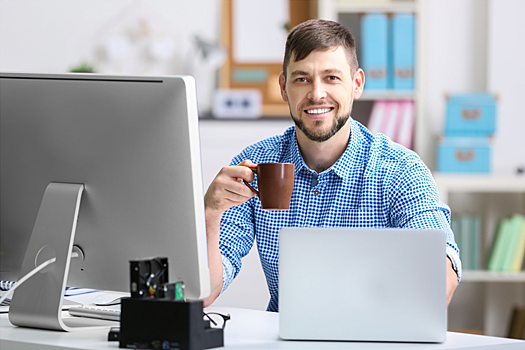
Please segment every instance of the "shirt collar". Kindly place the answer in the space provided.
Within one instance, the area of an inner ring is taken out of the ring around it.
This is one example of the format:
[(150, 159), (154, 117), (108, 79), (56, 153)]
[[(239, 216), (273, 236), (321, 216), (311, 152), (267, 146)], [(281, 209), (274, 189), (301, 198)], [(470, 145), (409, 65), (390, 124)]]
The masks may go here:
[[(351, 128), (350, 140), (345, 151), (339, 159), (328, 169), (324, 172), (328, 172), (332, 171), (343, 179), (350, 179), (353, 168), (352, 163), (352, 159), (356, 156), (363, 141), (363, 136), (358, 126), (356, 121), (350, 118)], [(295, 164), (295, 175), (296, 177), (303, 168), (309, 172), (313, 171), (306, 165), (302, 156), (297, 142), (296, 131), (296, 127), (292, 125), (290, 135), (290, 146), (286, 154), (286, 161)]]
[(292, 126), (291, 128), (288, 152), (287, 151), (286, 157), (287, 161), (295, 165), (295, 176), (297, 176), (303, 168), (309, 171), (307, 166), (305, 163), (300, 151), (299, 147), (297, 143), (296, 132), (296, 127)]
[(339, 176), (344, 179), (350, 179), (353, 172), (357, 170), (357, 164), (355, 164), (355, 159), (356, 159), (361, 146), (364, 141), (364, 137), (357, 123), (354, 119), (350, 118), (351, 128), (350, 140), (347, 147), (345, 151), (332, 167), (330, 168), (333, 172)]

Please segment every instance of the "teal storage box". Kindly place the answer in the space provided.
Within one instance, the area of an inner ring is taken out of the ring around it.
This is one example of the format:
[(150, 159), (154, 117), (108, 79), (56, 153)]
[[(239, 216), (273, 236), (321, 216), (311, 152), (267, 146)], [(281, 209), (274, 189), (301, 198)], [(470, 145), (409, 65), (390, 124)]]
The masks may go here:
[(496, 102), (494, 96), (487, 93), (468, 93), (464, 94), (457, 94), (451, 95), (447, 102), (445, 136), (462, 136), (485, 137), (491, 136), (495, 133), (496, 117)]
[(490, 172), (490, 159), (491, 147), (488, 139), (479, 137), (451, 137), (445, 139), (438, 143), (437, 152), (437, 168), (439, 172), (476, 173), (486, 173)]

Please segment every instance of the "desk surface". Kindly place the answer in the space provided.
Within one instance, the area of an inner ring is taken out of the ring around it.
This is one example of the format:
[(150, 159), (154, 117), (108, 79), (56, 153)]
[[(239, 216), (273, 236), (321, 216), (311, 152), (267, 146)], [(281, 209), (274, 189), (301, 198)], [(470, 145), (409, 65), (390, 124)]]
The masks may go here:
[[(225, 349), (255, 349), (259, 350), (274, 349), (299, 349), (303, 350), (318, 349), (391, 349), (430, 350), (445, 349), (475, 349), (484, 350), (493, 349), (512, 350), (525, 349), (525, 342), (511, 339), (447, 332), (447, 342), (441, 344), (381, 343), (357, 342), (317, 342), (283, 341), (279, 339), (279, 314), (253, 310), (224, 307), (208, 307), (206, 311), (215, 311), (223, 313), (230, 313), (231, 317), (225, 330)], [(80, 331), (71, 333), (14, 327), (9, 321), (7, 314), (0, 314), (0, 346), (1, 350), (16, 349), (32, 350), (69, 349), (88, 349), (92, 350), (105, 349), (118, 349), (118, 342), (107, 342), (107, 330)], [(75, 300), (86, 303), (87, 298), (92, 298), (93, 294), (84, 297), (78, 296)], [(108, 325), (118, 325), (118, 323), (108, 322)]]

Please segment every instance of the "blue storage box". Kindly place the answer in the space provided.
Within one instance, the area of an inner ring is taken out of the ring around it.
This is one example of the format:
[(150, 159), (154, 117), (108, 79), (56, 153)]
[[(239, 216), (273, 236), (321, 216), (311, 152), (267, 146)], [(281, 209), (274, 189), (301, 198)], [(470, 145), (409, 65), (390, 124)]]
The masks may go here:
[(489, 140), (487, 138), (475, 137), (452, 137), (445, 139), (438, 143), (437, 152), (437, 168), (439, 172), (479, 173), (486, 173), (490, 172), (490, 158), (491, 149)]
[(445, 134), (447, 136), (465, 136), (486, 137), (495, 134), (496, 114), (496, 102), (494, 96), (487, 93), (467, 93), (465, 94), (457, 94), (453, 95), (448, 99), (447, 104)]

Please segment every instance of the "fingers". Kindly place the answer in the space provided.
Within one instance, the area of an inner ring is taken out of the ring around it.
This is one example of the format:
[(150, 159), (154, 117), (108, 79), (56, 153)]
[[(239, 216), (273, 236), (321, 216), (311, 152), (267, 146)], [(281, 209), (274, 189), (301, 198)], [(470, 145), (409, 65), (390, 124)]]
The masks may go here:
[(250, 168), (252, 171), (257, 169), (257, 165), (252, 162), (252, 161), (248, 159), (238, 164), (238, 166), (242, 166)]
[(243, 180), (250, 182), (254, 180), (254, 174), (250, 169), (257, 166), (248, 160), (241, 163), (242, 166), (233, 166), (223, 167), (209, 187), (205, 197), (205, 204), (207, 208), (217, 212), (223, 212), (233, 206), (241, 204), (245, 202), (254, 196), (254, 194), (243, 182)]

